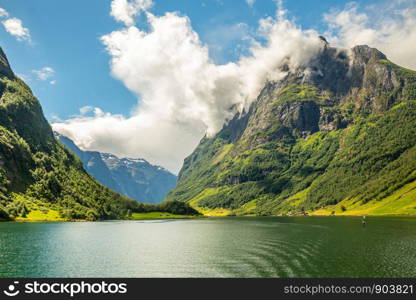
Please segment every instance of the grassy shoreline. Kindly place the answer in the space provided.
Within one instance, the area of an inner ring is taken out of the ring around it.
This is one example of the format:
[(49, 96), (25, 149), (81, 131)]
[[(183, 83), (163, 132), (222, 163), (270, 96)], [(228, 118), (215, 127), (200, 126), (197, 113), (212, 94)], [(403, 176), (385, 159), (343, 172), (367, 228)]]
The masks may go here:
[[(185, 219), (212, 218), (229, 217), (260, 217), (262, 215), (250, 214), (252, 207), (255, 207), (255, 203), (250, 203), (246, 209), (231, 210), (223, 209), (213, 209), (201, 208), (194, 204), (194, 208), (198, 210), (201, 215), (182, 215), (165, 212), (132, 213), (131, 218), (119, 219), (122, 220), (129, 221), (152, 220)], [(416, 213), (412, 212), (407, 213), (383, 212), (374, 213), (370, 210), (351, 210), (343, 211), (336, 206), (329, 206), (316, 211), (307, 211), (305, 216), (299, 213), (284, 213), (276, 215), (263, 216), (266, 217), (301, 217), (306, 216), (313, 217), (359, 217), (363, 216), (376, 217), (416, 217)], [(89, 222), (92, 220), (80, 219), (69, 219), (61, 217), (57, 211), (51, 209), (47, 210), (34, 210), (27, 214), (24, 218), (20, 217), (10, 220), (0, 219), (0, 222), (36, 223), (37, 222)], [(97, 220), (101, 222), (106, 220)]]
[(206, 216), (200, 215), (177, 215), (165, 212), (153, 212), (149, 213), (133, 213), (130, 219), (127, 220), (152, 220), (171, 219), (191, 219), (202, 218)]
[[(151, 214), (139, 214), (140, 216), (133, 217), (129, 219), (111, 220), (112, 221), (139, 221), (162, 220), (184, 220), (208, 218), (212, 219), (221, 218), (230, 218), (234, 217), (243, 218), (251, 218), (255, 217), (268, 218), (284, 218), (325, 217), (331, 217), (335, 218), (344, 217), (354, 217), (358, 218), (363, 215), (328, 215), (312, 214), (304, 216), (302, 215), (285, 215), (267, 216), (245, 215), (233, 215), (211, 216), (204, 215), (196, 216), (176, 215), (156, 216)], [(67, 220), (63, 219), (59, 220), (42, 220), (38, 219), (38, 220), (23, 219), (19, 219), (11, 220), (0, 220), (0, 223), (62, 223), (95, 222), (103, 222), (107, 220), (92, 221), (86, 220)], [(378, 217), (412, 217), (416, 218), (416, 214), (387, 214), (383, 215), (364, 215), (367, 217), (377, 218)]]
[[(49, 223), (70, 222), (96, 222), (91, 220), (81, 219), (68, 219), (60, 217), (54, 214), (44, 214), (37, 211), (33, 211), (24, 218), (20, 217), (10, 220), (0, 219), (0, 222), (30, 223), (51, 222)], [(151, 212), (149, 213), (133, 213), (131, 218), (119, 219), (125, 221), (149, 220), (176, 219), (191, 219), (202, 218), (207, 217), (202, 215), (178, 215), (165, 212)], [(96, 220), (99, 221), (106, 221), (104, 220)]]

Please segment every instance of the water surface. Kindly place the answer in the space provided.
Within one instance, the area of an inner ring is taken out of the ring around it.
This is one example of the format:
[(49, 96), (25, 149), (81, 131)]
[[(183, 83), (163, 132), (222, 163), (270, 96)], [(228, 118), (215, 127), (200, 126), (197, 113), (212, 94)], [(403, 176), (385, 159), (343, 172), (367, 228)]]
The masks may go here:
[(367, 217), (368, 227), (362, 228), (360, 218), (348, 217), (229, 218), (151, 221), (131, 221), (84, 223), (0, 223), (0, 277), (416, 277), (416, 218), (396, 217)]

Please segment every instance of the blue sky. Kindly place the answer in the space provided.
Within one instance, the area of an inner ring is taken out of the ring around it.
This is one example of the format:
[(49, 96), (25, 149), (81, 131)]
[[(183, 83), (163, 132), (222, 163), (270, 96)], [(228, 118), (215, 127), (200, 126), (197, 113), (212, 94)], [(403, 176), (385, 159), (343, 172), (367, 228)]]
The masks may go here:
[[(45, 0), (1, 0), (0, 6), (7, 10), (11, 16), (21, 19), (24, 26), (30, 30), (32, 43), (18, 41), (1, 27), (0, 32), (0, 44), (7, 54), (15, 72), (25, 78), (42, 104), (46, 117), (50, 120), (55, 116), (64, 119), (77, 114), (82, 106), (99, 106), (102, 110), (117, 114), (129, 115), (131, 110), (137, 104), (137, 97), (118, 80), (112, 77), (109, 66), (109, 56), (100, 40), (102, 36), (122, 26), (109, 16), (111, 0), (75, 0), (67, 1)], [(227, 35), (228, 29), (240, 23), (248, 24), (246, 30), (256, 31), (259, 19), (275, 15), (276, 5), (273, 0), (257, 0), (251, 8), (244, 0), (205, 0), (201, 1), (189, 0), (156, 0), (151, 11), (157, 15), (161, 15), (168, 11), (177, 11), (191, 19), (193, 28), (199, 33), (201, 40), (211, 46), (211, 57), (219, 63), (236, 60), (240, 52), (234, 48), (241, 43), (238, 30)], [(332, 8), (342, 9), (347, 1), (331, 0), (293, 0), (285, 2), (285, 7), (302, 27), (323, 30), (325, 26), (322, 21), (322, 14)], [(37, 80), (32, 70), (38, 70), (46, 66), (53, 68), (55, 72), (52, 79), (57, 83), (53, 85), (46, 81)], [(378, 1), (360, 1), (364, 4)], [(220, 40), (215, 38), (220, 35)]]
[[(348, 48), (364, 43), (383, 51), (393, 62), (416, 70), (415, 46), (416, 42), (416, 0), (364, 0), (357, 2), (338, 0), (97, 0), (0, 0), (0, 46), (5, 50), (15, 72), (27, 82), (41, 102), (45, 115), (55, 130), (72, 139), (81, 149), (113, 153), (121, 157), (144, 158), (155, 164), (161, 165), (174, 172), (178, 172), (185, 157), (191, 153), (204, 135), (213, 136), (236, 113), (235, 109), (242, 111), (255, 100), (266, 80), (278, 80), (277, 68), (287, 57), (291, 57), (294, 67), (305, 64), (317, 54), (321, 46), (318, 35), (324, 34), (333, 46)], [(277, 8), (283, 6), (285, 13)]]

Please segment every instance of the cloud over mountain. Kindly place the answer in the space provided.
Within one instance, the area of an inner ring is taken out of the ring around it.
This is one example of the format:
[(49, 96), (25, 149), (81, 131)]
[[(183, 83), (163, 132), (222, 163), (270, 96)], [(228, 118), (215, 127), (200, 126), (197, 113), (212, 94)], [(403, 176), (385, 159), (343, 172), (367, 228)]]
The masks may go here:
[(399, 64), (409, 68), (416, 69), (415, 49), (416, 39), (416, 0), (398, 0), (386, 2), (382, 8), (381, 6), (370, 6), (362, 9), (356, 2), (349, 3), (342, 11), (333, 10), (329, 13), (325, 14), (324, 19), (329, 24), (329, 29), (326, 35), (335, 43), (341, 46), (350, 48), (356, 45), (367, 44), (380, 50), (388, 55), (390, 59)]
[[(280, 3), (275, 18), (267, 18), (260, 20), (256, 36), (252, 37), (248, 55), (242, 57), (236, 62), (217, 64), (212, 60), (207, 46), (200, 39), (198, 34), (192, 27), (189, 18), (172, 12), (159, 16), (153, 14), (147, 9), (152, 6), (152, 1), (138, 1), (114, 0), (112, 4), (112, 14), (116, 19), (125, 23), (126, 27), (103, 36), (102, 41), (111, 57), (111, 68), (113, 76), (122, 81), (127, 88), (137, 94), (138, 104), (130, 116), (126, 117), (103, 112), (96, 108), (96, 114), (80, 116), (53, 125), (55, 130), (71, 138), (82, 148), (88, 150), (97, 150), (114, 153), (120, 156), (143, 157), (153, 163), (162, 165), (174, 172), (178, 171), (185, 156), (189, 155), (205, 133), (211, 136), (220, 130), (225, 122), (232, 117), (237, 110), (242, 111), (255, 99), (266, 81), (280, 78), (283, 74), (276, 71), (280, 64), (288, 62), (290, 68), (304, 65), (319, 52), (322, 46), (316, 31), (300, 29), (294, 22), (287, 19)], [(398, 30), (404, 31), (409, 36), (416, 34), (413, 25), (406, 18), (406, 14), (411, 14), (413, 10), (403, 11), (401, 17), (395, 17), (389, 27), (371, 28), (368, 15), (360, 15), (357, 5), (348, 7), (343, 11), (334, 11), (324, 17), (330, 25), (330, 39), (344, 47), (353, 42), (371, 44), (381, 40), (374, 38), (371, 31), (382, 31), (384, 35), (389, 34), (392, 41), (400, 39)], [(134, 25), (134, 19), (141, 11), (145, 14), (148, 24), (147, 31)], [(391, 51), (383, 49), (387, 54), (397, 54), (398, 59), (409, 54), (410, 47), (403, 42), (404, 49), (400, 51), (386, 45)], [(369, 33), (356, 40), (352, 39), (355, 32), (367, 27)], [(402, 25), (392, 25), (395, 21), (400, 21)]]

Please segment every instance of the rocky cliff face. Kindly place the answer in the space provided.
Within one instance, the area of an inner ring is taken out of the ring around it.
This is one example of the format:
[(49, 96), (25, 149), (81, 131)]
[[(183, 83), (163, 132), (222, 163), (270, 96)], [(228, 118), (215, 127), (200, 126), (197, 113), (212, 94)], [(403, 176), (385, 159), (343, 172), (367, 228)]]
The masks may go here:
[(50, 216), (66, 219), (91, 219), (120, 218), (125, 216), (129, 210), (135, 207), (137, 203), (119, 195), (102, 186), (92, 179), (84, 170), (80, 161), (68, 150), (55, 140), (52, 130), (43, 115), (41, 106), (28, 87), (22, 80), (15, 76), (3, 51), (0, 48), (0, 219), (12, 219), (18, 217), (24, 218), (33, 211), (39, 212), (46, 217)]
[(83, 151), (76, 146), (72, 140), (57, 133), (55, 135), (66, 147), (74, 152), (81, 160), (86, 171), (94, 177), (99, 182), (109, 188), (123, 195), (144, 203), (156, 204), (161, 203), (169, 191), (175, 187), (176, 183), (176, 176), (161, 167), (152, 165), (144, 159), (137, 159), (125, 158), (121, 159), (116, 156), (111, 154), (87, 151)]
[[(324, 41), (322, 51), (307, 67), (289, 71), (283, 80), (276, 82), (267, 82), (257, 99), (245, 114), (236, 116), (213, 138), (204, 138), (193, 154), (187, 158), (179, 175), (178, 187), (167, 198), (188, 201), (197, 206), (212, 209), (220, 208), (241, 213), (272, 214), (306, 209), (312, 211), (331, 205), (335, 206), (346, 200), (359, 206), (376, 199), (382, 199), (415, 179), (416, 160), (411, 159), (415, 153), (416, 132), (415, 125), (416, 73), (393, 64), (379, 50), (364, 46), (357, 46), (348, 50), (333, 48)], [(398, 168), (393, 173), (392, 164)]]

